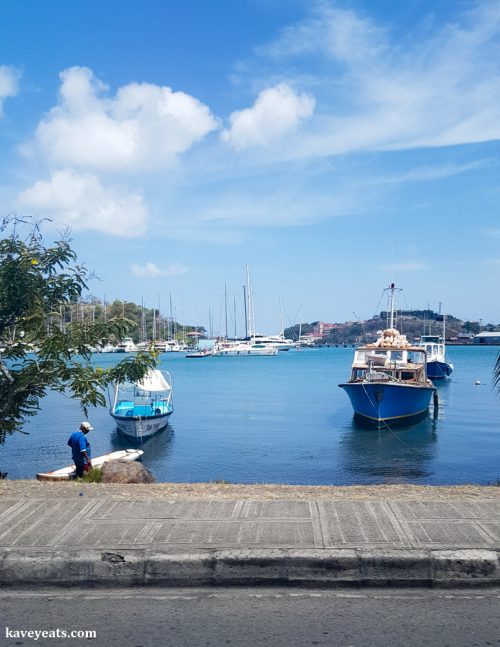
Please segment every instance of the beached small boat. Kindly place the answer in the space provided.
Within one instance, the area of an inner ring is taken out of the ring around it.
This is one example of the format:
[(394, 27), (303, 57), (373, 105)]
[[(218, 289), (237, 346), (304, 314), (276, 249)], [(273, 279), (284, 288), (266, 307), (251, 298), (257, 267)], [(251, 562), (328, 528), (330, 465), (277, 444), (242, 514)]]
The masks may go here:
[(137, 383), (115, 384), (114, 394), (111, 400), (110, 414), (115, 421), (119, 431), (128, 437), (134, 439), (144, 439), (151, 436), (165, 428), (168, 423), (168, 418), (173, 412), (172, 385), (170, 374), (166, 371), (161, 371), (157, 369), (151, 369), (141, 381)]
[[(144, 453), (142, 450), (130, 449), (126, 449), (113, 452), (91, 459), (92, 467), (102, 467), (103, 464), (110, 461), (121, 460), (134, 461), (139, 459)], [(36, 479), (43, 481), (53, 481), (70, 480), (76, 474), (76, 468), (74, 464), (70, 465), (70, 466), (49, 472), (36, 474)]]

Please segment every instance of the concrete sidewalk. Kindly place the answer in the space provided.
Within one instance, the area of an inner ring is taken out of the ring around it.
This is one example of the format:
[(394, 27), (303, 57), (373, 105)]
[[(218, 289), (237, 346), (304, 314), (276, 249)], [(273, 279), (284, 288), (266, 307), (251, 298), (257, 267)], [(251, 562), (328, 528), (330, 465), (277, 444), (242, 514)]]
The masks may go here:
[(386, 499), (374, 500), (309, 498), (305, 499), (226, 499), (145, 497), (133, 498), (92, 497), (86, 496), (64, 498), (0, 496), (0, 585), (7, 585), (182, 585), (277, 584), (334, 586), (347, 585), (417, 585), (452, 586), (500, 584), (500, 498), (433, 500)]

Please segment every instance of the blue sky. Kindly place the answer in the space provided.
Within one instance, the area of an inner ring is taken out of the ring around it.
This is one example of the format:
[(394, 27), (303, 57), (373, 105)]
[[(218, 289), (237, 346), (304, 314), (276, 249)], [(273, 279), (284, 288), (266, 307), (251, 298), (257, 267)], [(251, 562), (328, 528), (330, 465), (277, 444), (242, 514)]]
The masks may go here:
[(166, 314), (171, 293), (177, 318), (206, 325), (211, 308), (215, 332), (221, 328), (225, 283), (230, 303), (230, 328), (234, 297), (239, 332), (243, 321), (242, 290), (247, 262), (251, 268), (257, 329), (270, 333), (280, 329), (279, 301), (284, 305), (285, 325), (297, 320), (300, 309), (304, 320), (342, 321), (374, 315), (383, 288), (393, 280), (403, 290), (400, 307), (443, 309), (461, 318), (500, 322), (500, 200), (500, 0), (416, 0), (400, 3), (384, 0), (188, 0), (181, 2), (154, 0), (50, 0), (3, 0), (0, 9), (0, 202), (3, 211), (52, 219), (45, 227), (50, 238), (68, 224), (79, 256), (101, 278), (90, 286), (92, 294), (155, 305), (160, 299)]

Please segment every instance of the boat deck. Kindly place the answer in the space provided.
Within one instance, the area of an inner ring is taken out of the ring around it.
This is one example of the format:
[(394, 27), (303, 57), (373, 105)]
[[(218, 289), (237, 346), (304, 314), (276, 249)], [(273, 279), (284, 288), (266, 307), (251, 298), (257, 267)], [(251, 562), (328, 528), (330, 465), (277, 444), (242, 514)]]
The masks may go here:
[(113, 413), (118, 416), (131, 417), (139, 416), (143, 417), (164, 414), (170, 413), (171, 409), (168, 405), (168, 403), (163, 401), (143, 404), (138, 404), (131, 401), (119, 401)]

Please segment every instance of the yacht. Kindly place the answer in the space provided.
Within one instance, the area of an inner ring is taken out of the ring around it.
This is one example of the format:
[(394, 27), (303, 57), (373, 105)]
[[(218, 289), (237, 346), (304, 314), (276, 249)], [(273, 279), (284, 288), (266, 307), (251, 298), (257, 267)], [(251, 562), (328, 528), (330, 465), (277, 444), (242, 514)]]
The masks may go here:
[(132, 337), (126, 337), (119, 343), (118, 343), (115, 349), (115, 352), (120, 353), (127, 353), (136, 352), (137, 348), (133, 341)]

